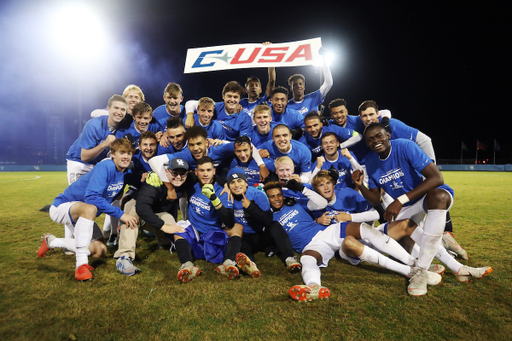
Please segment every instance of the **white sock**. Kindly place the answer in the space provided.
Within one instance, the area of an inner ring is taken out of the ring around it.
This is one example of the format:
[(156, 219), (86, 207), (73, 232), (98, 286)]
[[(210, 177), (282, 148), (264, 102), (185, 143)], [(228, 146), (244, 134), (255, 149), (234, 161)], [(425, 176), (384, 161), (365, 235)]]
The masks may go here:
[(88, 264), (88, 260), (89, 246), (92, 238), (94, 221), (81, 217), (80, 217), (77, 222), (75, 226), (75, 244), (76, 264), (76, 268), (84, 264)]
[(416, 266), (424, 269), (428, 269), (441, 244), (442, 235), (446, 221), (446, 210), (428, 210), (420, 245), (420, 253), (417, 261)]
[(411, 267), (397, 262), (388, 258), (377, 251), (365, 245), (364, 246), (363, 252), (360, 256), (361, 259), (372, 264), (378, 265), (385, 268), (401, 274), (407, 277), (410, 273)]
[(366, 239), (381, 252), (386, 253), (390, 255), (405, 264), (409, 265), (413, 265), (415, 259), (395, 240), (376, 229), (375, 229), (364, 223), (362, 223), (360, 227), (360, 234), (362, 239)]
[(303, 281), (307, 286), (313, 283), (321, 285), (321, 272), (319, 266), (317, 265), (317, 261), (315, 257), (307, 255), (301, 255), (300, 262), (302, 266), (302, 275)]
[(440, 245), (439, 249), (435, 256), (436, 258), (444, 264), (452, 271), (456, 274), (463, 265), (450, 255), (442, 245)]
[(106, 232), (110, 232), (112, 227), (111, 221), (111, 217), (109, 215), (105, 215), (105, 217), (103, 227), (103, 231)]
[[(75, 253), (76, 253), (75, 239), (73, 238), (56, 238), (50, 242), (48, 246), (53, 249), (54, 248), (64, 248)], [(87, 251), (87, 256), (91, 255), (89, 250), (87, 250)]]

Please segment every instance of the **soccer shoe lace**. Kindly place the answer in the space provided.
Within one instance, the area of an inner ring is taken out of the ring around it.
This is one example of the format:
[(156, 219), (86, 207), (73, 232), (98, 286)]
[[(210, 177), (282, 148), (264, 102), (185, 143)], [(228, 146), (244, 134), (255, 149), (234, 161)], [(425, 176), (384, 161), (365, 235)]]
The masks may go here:
[(414, 296), (422, 296), (426, 294), (428, 290), (427, 291), (428, 278), (428, 274), (426, 270), (419, 268), (414, 268), (412, 272), (409, 280), (408, 291), (409, 295)]
[(318, 285), (294, 285), (289, 290), (289, 296), (293, 299), (297, 301), (302, 301), (307, 302), (316, 299), (328, 299), (330, 296), (330, 291), (328, 288)]
[(193, 263), (189, 261), (188, 261), (181, 266), (177, 276), (178, 280), (182, 283), (187, 283), (191, 281), (193, 279), (201, 274), (201, 270), (197, 267), (195, 267)]
[(241, 270), (252, 277), (256, 278), (260, 277), (261, 273), (258, 269), (255, 263), (250, 260), (248, 256), (243, 253), (238, 253), (236, 256), (236, 263), (240, 269)]
[(50, 250), (49, 246), (48, 246), (50, 242), (56, 238), (55, 236), (49, 233), (46, 233), (42, 238), (42, 243), (37, 253), (37, 257), (44, 257), (49, 250)]
[(231, 280), (237, 278), (239, 275), (239, 271), (237, 267), (236, 268), (236, 263), (231, 260), (225, 260), (224, 263), (216, 268), (215, 271)]
[(124, 275), (132, 276), (140, 272), (140, 269), (134, 266), (130, 258), (124, 255), (116, 260), (116, 269)]
[(75, 279), (79, 281), (86, 281), (91, 280), (93, 279), (93, 275), (90, 271), (95, 269), (93, 267), (87, 264), (83, 264), (77, 268), (75, 272)]
[(284, 261), (286, 262), (287, 270), (291, 273), (295, 273), (300, 271), (301, 270), (301, 266), (300, 262), (297, 261), (295, 257), (289, 257)]
[(478, 279), (482, 278), (486, 276), (493, 271), (492, 267), (487, 267), (475, 268), (464, 265), (459, 270), (456, 274), (456, 279), (460, 282), (466, 283), (470, 282), (474, 279)]
[(456, 255), (464, 260), (469, 260), (469, 258), (465, 249), (459, 245), (457, 241), (455, 239), (452, 233), (447, 231), (443, 233), (442, 240), (442, 244), (444, 248), (448, 251), (450, 251), (456, 254)]

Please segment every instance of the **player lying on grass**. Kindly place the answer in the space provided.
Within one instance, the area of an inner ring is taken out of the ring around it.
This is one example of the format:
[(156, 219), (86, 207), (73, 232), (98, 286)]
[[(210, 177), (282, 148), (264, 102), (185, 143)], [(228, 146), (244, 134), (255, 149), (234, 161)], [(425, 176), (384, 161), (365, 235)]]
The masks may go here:
[(57, 238), (51, 234), (45, 234), (42, 244), (38, 251), (38, 257), (44, 257), (50, 248), (66, 248), (74, 252), (76, 256), (76, 262), (75, 279), (81, 281), (91, 280), (93, 277), (90, 271), (94, 269), (88, 264), (88, 256), (99, 257), (106, 253), (106, 246), (103, 240), (101, 231), (94, 221), (97, 216), (102, 213), (112, 215), (129, 226), (134, 226), (137, 222), (136, 218), (125, 213), (118, 207), (111, 206), (111, 202), (124, 187), (126, 169), (130, 164), (134, 150), (131, 142), (126, 139), (117, 139), (110, 144), (111, 159), (99, 163), (88, 173), (72, 184), (54, 200), (50, 209), (50, 217), (56, 222), (62, 224), (70, 231), (74, 238)]
[[(358, 239), (366, 239), (376, 248), (403, 262), (408, 262), (412, 265), (411, 257), (397, 242), (375, 229), (364, 223), (338, 223), (330, 225), (327, 228), (315, 222), (302, 206), (283, 196), (281, 183), (276, 182), (268, 182), (264, 188), (274, 213), (274, 220), (280, 223), (289, 235), (290, 239), (295, 250), (302, 254), (300, 260), (302, 267), (302, 277), (305, 285), (297, 285), (290, 288), (289, 294), (294, 300), (303, 301), (309, 301), (313, 299), (323, 299), (331, 297), (329, 289), (321, 285), (321, 275), (320, 268), (325, 267), (338, 251), (343, 259), (348, 260), (351, 264), (356, 265), (362, 260), (375, 264), (399, 273), (407, 277), (411, 276), (413, 270), (411, 266), (397, 262), (386, 257), (377, 251), (361, 243)], [(441, 282), (441, 275), (431, 272), (427, 272), (429, 285), (435, 285)], [(307, 195), (311, 201), (322, 201), (323, 198), (311, 190)], [(296, 182), (294, 179), (289, 182)], [(403, 222), (393, 222), (397, 224)]]
[[(338, 189), (334, 189), (334, 181), (327, 171), (321, 171), (312, 179), (312, 183), (314, 190), (329, 202), (325, 209), (312, 212), (312, 216), (316, 218), (316, 222), (326, 226), (338, 222), (345, 222), (350, 221), (354, 222), (373, 221), (378, 219), (379, 215), (359, 193), (351, 189), (344, 188)], [(408, 220), (408, 224), (382, 224), (378, 229), (392, 238), (398, 241), (404, 241), (411, 238), (416, 249), (412, 256), (405, 263), (410, 265), (413, 264), (414, 258), (418, 253), (423, 229), (416, 224), (413, 220)], [(492, 268), (488, 267), (475, 268), (466, 266), (460, 263), (452, 257), (442, 245), (440, 245), (435, 257), (453, 271), (459, 281), (464, 282), (468, 282), (473, 279), (482, 278), (492, 271)], [(434, 271), (436, 264), (428, 268), (430, 271)], [(362, 182), (362, 177), (357, 180)], [(445, 271), (440, 268), (439, 272)], [(404, 245), (410, 245), (408, 242)]]

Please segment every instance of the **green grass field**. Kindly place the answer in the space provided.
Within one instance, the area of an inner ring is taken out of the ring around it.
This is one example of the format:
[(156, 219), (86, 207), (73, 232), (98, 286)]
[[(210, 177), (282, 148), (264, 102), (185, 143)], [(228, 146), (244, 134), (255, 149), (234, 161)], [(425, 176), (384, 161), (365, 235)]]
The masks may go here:
[(290, 286), (302, 283), (300, 274), (289, 274), (277, 258), (266, 258), (262, 253), (255, 256), (263, 277), (255, 279), (244, 276), (231, 282), (214, 272), (215, 265), (201, 261), (195, 262), (203, 271), (203, 275), (188, 284), (181, 285), (176, 278), (179, 263), (176, 255), (158, 249), (156, 240), (139, 237), (136, 264), (143, 272), (130, 278), (116, 272), (112, 248), (104, 259), (93, 260), (95, 280), (79, 284), (74, 278), (74, 257), (66, 256), (59, 250), (51, 251), (45, 258), (37, 259), (36, 253), (40, 245), (40, 238), (46, 231), (62, 237), (63, 229), (39, 209), (53, 200), (67, 185), (65, 172), (18, 172), (0, 174), (0, 215), (2, 224), (0, 243), (0, 340), (365, 340), (369, 339), (418, 340), (449, 339), (512, 340), (512, 261), (511, 256), (512, 234), (512, 173), (444, 172), (445, 182), (454, 188), (456, 195), (451, 213), (457, 240), (468, 252), (470, 260), (464, 263), (476, 267), (490, 265), (495, 270), (488, 277), (468, 284), (460, 284), (449, 270), (443, 275), (443, 282), (423, 297), (409, 297), (406, 291), (407, 280), (401, 276), (367, 263), (357, 268), (335, 258), (322, 273), (323, 284), (333, 292), (330, 300), (305, 303), (292, 301), (287, 293)]

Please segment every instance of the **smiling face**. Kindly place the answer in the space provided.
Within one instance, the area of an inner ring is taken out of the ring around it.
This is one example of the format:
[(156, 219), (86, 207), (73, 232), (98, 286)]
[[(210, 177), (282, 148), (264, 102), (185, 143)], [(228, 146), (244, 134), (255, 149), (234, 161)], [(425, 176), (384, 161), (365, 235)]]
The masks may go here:
[(246, 91), (250, 100), (253, 101), (259, 98), (260, 95), (262, 90), (261, 87), (261, 83), (255, 80), (250, 80), (252, 81), (249, 81), (246, 87)]
[(320, 182), (316, 184), (315, 189), (315, 191), (321, 195), (321, 196), (329, 201), (333, 199), (334, 195), (334, 185), (332, 181), (324, 178)]
[(290, 86), (290, 90), (292, 91), (294, 99), (299, 100), (303, 98), (304, 97), (305, 81), (300, 78), (296, 78), (291, 81)]
[(288, 99), (287, 95), (283, 93), (277, 92), (273, 95), (271, 102), (272, 102), (272, 106), (274, 113), (280, 115), (284, 113), (287, 105)]
[(379, 121), (379, 116), (378, 112), (375, 108), (371, 107), (370, 107), (365, 110), (360, 112), (360, 117), (365, 126), (367, 126), (371, 124), (372, 123), (378, 123)]
[(338, 140), (335, 136), (331, 135), (329, 135), (323, 137), (321, 142), (322, 150), (324, 151), (325, 155), (330, 157), (334, 156), (337, 152), (340, 144)]
[(273, 188), (266, 191), (267, 196), (270, 204), (273, 209), (278, 210), (282, 208), (284, 204), (284, 197), (280, 188)]
[(132, 157), (133, 153), (131, 151), (127, 151), (121, 149), (111, 153), (111, 157), (115, 164), (117, 169), (122, 172), (127, 169), (130, 164)]
[(280, 152), (285, 153), (289, 151), (291, 147), (291, 135), (290, 130), (286, 127), (276, 127), (273, 131), (273, 141), (277, 147)]
[(146, 139), (141, 139), (139, 142), (139, 148), (145, 160), (148, 160), (156, 154), (158, 146), (158, 144), (156, 140), (152, 138), (144, 138)]
[(193, 157), (197, 160), (203, 158), (206, 154), (207, 147), (206, 143), (206, 139), (202, 136), (199, 136), (194, 138), (190, 138), (188, 142), (188, 147)]
[(214, 114), (214, 107), (209, 105), (199, 105), (197, 112), (199, 116), (199, 122), (201, 125), (205, 126), (209, 125)]
[(278, 163), (276, 164), (275, 165), (275, 170), (276, 174), (278, 177), (280, 182), (284, 184), (289, 180), (294, 173), (294, 165), (289, 163)]
[(320, 119), (316, 118), (310, 118), (312, 119), (305, 120), (305, 129), (308, 134), (312, 137), (317, 139), (320, 135), (322, 131), (323, 124), (321, 123)]
[(213, 178), (215, 174), (215, 169), (212, 163), (208, 162), (205, 163), (197, 166), (195, 173), (198, 178), (199, 182), (202, 186), (206, 184), (209, 184), (213, 182)]
[(341, 105), (333, 108), (331, 108), (331, 117), (338, 125), (343, 126), (345, 125), (348, 112), (347, 107), (346, 109), (345, 105)]
[(184, 169), (178, 169), (172, 170), (166, 169), (166, 175), (170, 183), (175, 187), (180, 187), (186, 180), (188, 173), (188, 171)]
[(247, 143), (243, 143), (241, 144), (235, 143), (234, 146), (234, 150), (235, 156), (241, 161), (239, 162), (245, 163), (249, 162), (252, 155), (252, 146)]
[(253, 114), (253, 120), (260, 134), (265, 134), (269, 132), (270, 130), (270, 123), (272, 119), (270, 111), (259, 111)]
[(135, 115), (134, 119), (135, 123), (134, 124), (136, 129), (140, 132), (146, 131), (152, 118), (152, 113), (150, 112), (143, 112)]
[(184, 147), (185, 143), (185, 128), (181, 126), (178, 126), (180, 127), (169, 129), (167, 131), (169, 140), (176, 151), (180, 150)]
[(168, 113), (174, 116), (179, 115), (181, 111), (180, 103), (182, 102), (183, 98), (184, 97), (180, 94), (176, 93), (170, 93), (166, 92), (163, 97), (164, 100), (166, 105), (166, 109)]
[(370, 127), (370, 128), (366, 130), (365, 135), (365, 141), (368, 148), (379, 155), (382, 158), (386, 158), (389, 154), (391, 146), (389, 139), (390, 139), (390, 135), (384, 128), (379, 126)]
[(126, 98), (128, 105), (128, 111), (131, 113), (133, 109), (134, 106), (139, 103), (142, 102), (142, 99), (139, 92), (136, 90), (130, 90), (126, 96), (125, 98)]
[(229, 188), (234, 195), (240, 195), (245, 194), (248, 186), (247, 182), (244, 179), (240, 178), (235, 178), (237, 179), (233, 179), (229, 184)]
[(120, 101), (112, 101), (112, 104), (106, 108), (109, 114), (108, 123), (108, 124), (112, 126), (117, 126), (124, 118), (126, 114), (126, 110), (127, 106), (126, 104)]
[(237, 112), (239, 106), (239, 102), (241, 98), (239, 93), (238, 92), (228, 91), (223, 96), (224, 103), (225, 105), (225, 109), (227, 113), (232, 114)]

